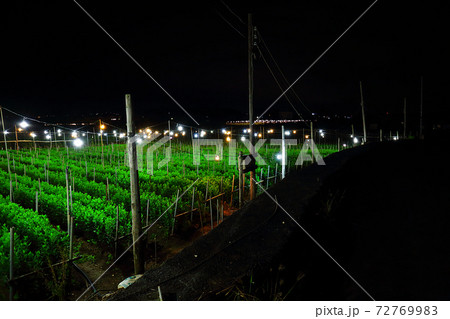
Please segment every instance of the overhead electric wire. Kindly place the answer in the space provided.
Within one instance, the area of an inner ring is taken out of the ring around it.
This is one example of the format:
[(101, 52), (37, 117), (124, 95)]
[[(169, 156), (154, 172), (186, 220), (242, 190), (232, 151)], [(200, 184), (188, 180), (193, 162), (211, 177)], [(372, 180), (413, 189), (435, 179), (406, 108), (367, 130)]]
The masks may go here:
[[(282, 92), (284, 91), (283, 87), (282, 87), (277, 78), (264, 56), (264, 55), (260, 49), (259, 46), (256, 46), (261, 55), (262, 58), (266, 66), (277, 84), (281, 91)], [(287, 95), (285, 95), (285, 97), (288, 102), (297, 114), (298, 115), (300, 119), (304, 121), (304, 119), (297, 109), (295, 107)]]
[[(264, 40), (264, 39), (262, 36), (260, 31), (259, 30), (257, 31), (262, 43), (269, 54), (270, 57), (274, 63), (284, 80), (286, 85), (289, 85), (289, 82), (283, 72), (279, 66), (279, 65), (272, 54), (271, 51)], [(299, 101), (308, 112), (312, 114), (312, 111), (309, 109), (298, 95), (294, 88), (292, 91), (295, 96), (296, 96)]]
[(319, 61), (341, 38), (364, 16), (378, 1), (379, 0), (375, 0), (372, 4), (357, 17), (336, 39), (311, 63), (283, 93), (271, 104), (266, 109), (263, 113), (256, 118), (256, 120), (258, 120), (266, 114), (282, 97), (285, 94)]
[(222, 19), (223, 20), (234, 30), (238, 33), (241, 37), (246, 38), (238, 29), (233, 26), (231, 22), (230, 22), (217, 10), (215, 10), (216, 12)]
[(246, 25), (246, 24), (232, 9), (222, 0), (221, 1), (221, 3), (226, 7), (228, 11), (232, 13), (242, 24)]

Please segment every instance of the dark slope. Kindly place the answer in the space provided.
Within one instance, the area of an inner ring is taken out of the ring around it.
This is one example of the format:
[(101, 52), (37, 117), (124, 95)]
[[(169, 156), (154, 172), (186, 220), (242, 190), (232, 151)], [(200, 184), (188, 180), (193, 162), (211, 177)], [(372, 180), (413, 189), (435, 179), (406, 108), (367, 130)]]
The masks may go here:
[[(269, 190), (280, 203), (375, 299), (386, 300), (448, 299), (450, 295), (447, 291), (450, 283), (450, 250), (447, 245), (450, 239), (449, 170), (440, 158), (439, 148), (419, 142), (399, 142), (368, 145), (335, 154), (326, 159), (326, 166), (313, 166), (291, 175)], [(249, 297), (263, 299), (278, 299), (309, 300), (366, 300), (370, 298), (280, 209), (267, 195), (261, 195), (208, 234), (157, 269), (148, 272), (135, 284), (113, 296), (112, 300), (151, 300), (155, 298), (155, 291), (158, 285), (165, 296), (180, 300), (215, 299), (230, 299), (230, 294), (216, 293), (235, 284), (242, 289), (252, 288)], [(255, 283), (248, 287), (249, 277)]]

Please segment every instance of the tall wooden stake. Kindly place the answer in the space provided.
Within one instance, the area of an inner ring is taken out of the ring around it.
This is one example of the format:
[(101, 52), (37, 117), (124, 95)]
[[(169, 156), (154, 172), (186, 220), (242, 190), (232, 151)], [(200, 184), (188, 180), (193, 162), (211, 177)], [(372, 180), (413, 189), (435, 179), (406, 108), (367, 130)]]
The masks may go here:
[(132, 218), (132, 230), (133, 246), (134, 268), (135, 274), (142, 274), (144, 271), (144, 265), (142, 245), (138, 240), (141, 233), (141, 222), (139, 180), (137, 163), (136, 142), (132, 140), (135, 135), (135, 128), (133, 120), (133, 114), (130, 94), (125, 94), (127, 124), (128, 140), (128, 153), (130, 173), (131, 202)]
[(314, 163), (314, 136), (313, 123), (311, 119), (310, 126), (310, 131), (311, 129), (310, 135), (311, 133), (310, 139), (311, 143), (310, 147), (311, 145), (311, 155), (312, 163)]
[(239, 208), (243, 207), (242, 206), (243, 200), (243, 179), (242, 166), (242, 162), (243, 154), (241, 150), (239, 153), (238, 163), (239, 165), (239, 189), (238, 187), (239, 194)]
[(3, 115), (2, 108), (0, 105), (0, 110), (2, 126), (2, 132), (4, 137), (5, 149), (7, 156), (8, 172), (11, 180), (11, 175), (10, 162), (8, 148), (7, 144), (6, 133), (4, 124), (4, 120)]
[[(10, 230), (10, 280), (13, 280), (14, 276), (14, 227), (11, 227)], [(10, 289), (9, 300), (12, 301), (13, 301), (14, 295), (14, 290), (11, 282), (10, 285)]]
[(361, 103), (362, 112), (363, 130), (363, 143), (366, 143), (366, 127), (365, 116), (364, 107), (363, 96), (362, 87), (362, 83), (360, 80), (360, 85)]
[[(252, 14), (248, 14), (248, 72), (249, 94), (249, 126), (250, 132), (249, 136), (250, 146), (250, 154), (254, 155), (253, 137), (254, 133), (253, 124), (253, 56), (254, 36), (254, 32), (252, 20)], [(250, 200), (254, 199), (255, 195), (255, 172), (253, 169), (250, 173)]]
[(282, 125), (282, 145), (281, 149), (282, 155), (281, 153), (282, 161), (282, 174), (281, 179), (283, 179), (285, 178), (286, 168), (286, 156), (285, 139), (285, 134), (284, 125)]

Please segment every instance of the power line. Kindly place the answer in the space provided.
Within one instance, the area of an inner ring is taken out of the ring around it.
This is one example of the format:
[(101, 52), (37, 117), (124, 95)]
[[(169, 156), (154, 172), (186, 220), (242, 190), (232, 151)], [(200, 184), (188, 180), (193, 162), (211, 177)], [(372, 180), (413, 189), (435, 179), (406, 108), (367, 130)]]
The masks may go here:
[[(262, 58), (265, 64), (275, 81), (282, 92), (283, 92), (284, 89), (283, 88), (279, 82), (276, 76), (267, 62), (264, 56), (264, 55), (260, 49), (259, 46), (256, 46), (261, 55)], [(285, 97), (288, 102), (300, 118), (301, 120), (305, 120), (295, 107), (287, 95), (285, 95)]]
[(271, 104), (269, 106), (260, 116), (258, 116), (256, 120), (260, 119), (265, 114), (287, 93), (309, 70), (332, 48), (357, 22), (379, 1), (375, 0), (357, 19), (353, 21), (347, 29), (334, 41), (327, 47), (324, 52), (318, 56), (307, 68), (278, 98)]
[[(266, 49), (275, 65), (282, 76), (287, 86), (288, 84), (289, 86), (289, 82), (283, 72), (279, 66), (279, 65), (275, 59), (261, 34), (259, 30), (258, 29), (258, 34), (260, 38), (262, 43)], [(309, 109), (298, 95), (294, 88), (292, 91), (293, 93), (299, 101), (308, 112), (312, 114), (312, 111)]]
[(238, 33), (241, 37), (246, 38), (240, 31), (231, 24), (232, 23), (228, 21), (219, 11), (215, 10), (218, 15), (234, 30)]
[(232, 9), (222, 0), (221, 1), (221, 2), (228, 10), (230, 12), (244, 25), (246, 25), (246, 24)]

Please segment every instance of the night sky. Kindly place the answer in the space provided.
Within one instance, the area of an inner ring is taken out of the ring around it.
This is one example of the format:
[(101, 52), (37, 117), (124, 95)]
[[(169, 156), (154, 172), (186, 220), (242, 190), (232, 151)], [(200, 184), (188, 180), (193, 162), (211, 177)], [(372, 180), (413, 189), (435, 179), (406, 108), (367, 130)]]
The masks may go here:
[[(131, 92), (136, 114), (156, 122), (170, 118), (190, 125), (194, 124), (121, 50), (72, 0), (34, 1), (15, 0), (1, 3), (0, 105), (29, 116), (49, 114), (58, 116), (106, 112), (124, 113), (124, 94)], [(368, 116), (376, 117), (387, 113), (397, 115), (402, 112), (404, 96), (407, 100), (412, 119), (417, 117), (420, 100), (420, 75), (424, 76), (424, 114), (427, 124), (448, 115), (448, 78), (442, 62), (448, 55), (445, 50), (448, 40), (446, 19), (448, 12), (435, 1), (392, 1), (380, 0), (293, 88), (311, 112), (360, 116), (359, 80), (362, 80)], [(248, 27), (229, 11), (221, 1), (197, 2), (150, 2), (134, 1), (104, 2), (80, 0), (80, 4), (154, 77), (204, 126), (219, 125), (227, 120), (239, 120), (247, 118), (247, 40), (228, 25), (224, 18), (246, 37)], [(254, 13), (254, 23), (290, 83), (296, 79), (373, 1), (258, 1), (248, 2), (226, 0), (226, 4), (246, 23), (248, 12)], [(255, 65), (255, 115), (262, 113), (281, 93), (257, 51)], [(279, 112), (293, 110), (282, 98), (265, 118), (279, 118)], [(289, 96), (305, 119), (311, 115), (294, 96)], [(259, 44), (272, 69), (277, 70), (266, 49)]]

